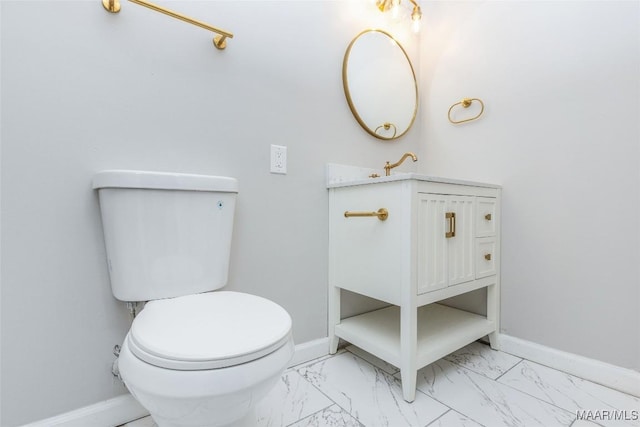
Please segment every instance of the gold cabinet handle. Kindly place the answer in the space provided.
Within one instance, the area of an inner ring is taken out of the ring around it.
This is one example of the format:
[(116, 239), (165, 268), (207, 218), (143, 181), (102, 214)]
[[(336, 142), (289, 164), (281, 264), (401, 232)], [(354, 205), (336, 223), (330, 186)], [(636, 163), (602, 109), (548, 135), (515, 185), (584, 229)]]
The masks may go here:
[(489, 214), (486, 214), (484, 218), (486, 219), (484, 220), (490, 221), (492, 220), (492, 216), (489, 212)]
[(345, 211), (343, 216), (347, 218), (352, 217), (377, 217), (381, 222), (387, 219), (389, 215), (388, 210), (384, 208), (380, 208), (378, 211), (372, 212), (367, 212)]
[(490, 261), (492, 257), (490, 253), (484, 255), (485, 260)]
[(445, 212), (445, 217), (448, 221), (449, 231), (445, 233), (445, 237), (448, 238), (455, 237), (456, 221), (456, 216), (455, 212)]

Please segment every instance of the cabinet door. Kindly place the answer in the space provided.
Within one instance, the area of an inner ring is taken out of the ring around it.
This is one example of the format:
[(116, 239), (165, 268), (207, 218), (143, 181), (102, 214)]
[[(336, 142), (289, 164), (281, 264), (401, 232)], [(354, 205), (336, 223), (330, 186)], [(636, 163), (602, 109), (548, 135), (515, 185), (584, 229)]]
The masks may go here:
[(475, 279), (474, 267), (475, 263), (474, 254), (474, 210), (475, 198), (472, 196), (449, 196), (447, 211), (455, 214), (455, 236), (448, 238), (448, 254), (449, 286), (467, 282)]
[(418, 268), (418, 294), (433, 291), (475, 279), (474, 236), (474, 210), (475, 202), (473, 196), (455, 196), (421, 193), (418, 198), (418, 252), (417, 256)]
[(447, 241), (445, 235), (448, 223), (446, 217), (448, 196), (420, 193), (418, 199), (418, 251), (417, 255), (418, 269), (418, 294), (433, 291), (448, 286), (448, 267), (447, 260), (448, 256)]

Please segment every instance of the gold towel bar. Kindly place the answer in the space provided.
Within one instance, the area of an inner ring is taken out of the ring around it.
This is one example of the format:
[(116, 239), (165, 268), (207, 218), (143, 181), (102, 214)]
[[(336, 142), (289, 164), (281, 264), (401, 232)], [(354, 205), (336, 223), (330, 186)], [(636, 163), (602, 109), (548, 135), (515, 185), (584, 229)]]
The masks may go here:
[[(454, 104), (449, 108), (448, 113), (448, 117), (449, 121), (453, 124), (458, 124), (478, 119), (482, 115), (484, 111), (484, 104), (482, 100), (477, 98), (466, 98)], [(481, 105), (481, 109), (479, 113), (475, 116), (467, 119), (461, 120), (455, 121), (457, 120), (452, 119), (451, 114), (452, 110), (458, 105), (460, 105), (465, 109), (469, 107), (474, 101), (478, 101)]]
[(386, 208), (381, 208), (374, 212), (361, 212), (345, 211), (343, 216), (347, 218), (352, 217), (371, 217), (376, 216), (380, 221), (384, 221), (390, 216)]
[[(143, 0), (128, 0), (134, 3), (138, 4), (153, 10), (202, 28), (218, 34), (213, 40), (214, 46), (219, 49), (226, 49), (226, 38), (233, 38), (233, 34), (227, 31), (214, 27), (202, 22), (165, 8)], [(102, 4), (106, 10), (112, 13), (117, 13), (121, 10), (119, 0), (102, 0)]]

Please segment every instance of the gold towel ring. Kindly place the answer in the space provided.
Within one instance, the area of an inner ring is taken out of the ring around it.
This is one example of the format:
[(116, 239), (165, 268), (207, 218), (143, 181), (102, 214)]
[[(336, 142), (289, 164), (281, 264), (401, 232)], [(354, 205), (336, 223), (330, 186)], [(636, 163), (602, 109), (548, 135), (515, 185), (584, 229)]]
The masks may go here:
[[(465, 98), (459, 102), (454, 104), (449, 108), (448, 113), (448, 117), (449, 121), (453, 124), (457, 124), (466, 122), (478, 119), (482, 115), (484, 111), (484, 104), (482, 100), (477, 98)], [(455, 106), (460, 105), (464, 108), (468, 108), (474, 101), (478, 101), (481, 105), (481, 109), (479, 113), (475, 116), (467, 119), (461, 120), (456, 121), (451, 118), (451, 113)]]
[(377, 127), (373, 132), (377, 134), (379, 129), (384, 128), (385, 130), (389, 130), (392, 126), (393, 128), (393, 135), (389, 138), (393, 138), (396, 136), (397, 130), (396, 126), (392, 123), (388, 122), (386, 122), (381, 125)]

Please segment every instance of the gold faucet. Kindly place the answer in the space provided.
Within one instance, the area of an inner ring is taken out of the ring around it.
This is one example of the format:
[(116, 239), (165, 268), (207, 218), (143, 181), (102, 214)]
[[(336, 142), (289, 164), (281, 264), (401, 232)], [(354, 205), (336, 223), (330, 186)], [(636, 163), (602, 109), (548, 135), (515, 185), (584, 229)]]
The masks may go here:
[(414, 163), (418, 160), (416, 155), (414, 153), (410, 152), (406, 152), (401, 158), (398, 162), (392, 164), (391, 165), (389, 161), (387, 161), (384, 167), (386, 176), (390, 176), (391, 172), (391, 169), (396, 167), (400, 165), (405, 161), (407, 157), (411, 157)]

